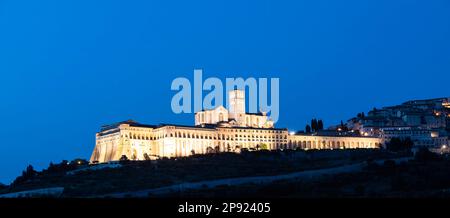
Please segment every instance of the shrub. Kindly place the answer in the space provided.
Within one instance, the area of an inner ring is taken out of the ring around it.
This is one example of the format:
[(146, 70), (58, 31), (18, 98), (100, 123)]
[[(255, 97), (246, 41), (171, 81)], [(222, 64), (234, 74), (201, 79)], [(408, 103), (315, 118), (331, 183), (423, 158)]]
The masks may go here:
[(391, 169), (395, 168), (396, 164), (397, 163), (393, 160), (385, 160), (383, 166), (384, 164), (384, 167)]
[(21, 176), (17, 177), (13, 182), (12, 185), (15, 186), (13, 185), (23, 184), (23, 183), (28, 181), (33, 178), (37, 175), (37, 173), (34, 169), (32, 165), (28, 165), (28, 167), (23, 171)]
[(430, 161), (437, 160), (439, 159), (439, 155), (428, 150), (428, 148), (424, 147), (422, 147), (416, 152), (415, 156), (415, 160), (420, 161)]
[(75, 159), (70, 162), (70, 165), (82, 166), (83, 165), (88, 165), (89, 163), (87, 160), (79, 158)]
[(208, 154), (212, 154), (217, 152), (211, 147), (207, 147), (206, 152)]
[(120, 159), (119, 160), (120, 163), (127, 163), (129, 160), (127, 156), (126, 155), (122, 155)]
[(0, 190), (3, 189), (8, 188), (6, 187), (9, 187), (4, 184), (0, 183)]
[(410, 151), (414, 144), (412, 140), (409, 137), (404, 139), (395, 137), (391, 139), (386, 145), (387, 150), (395, 152), (406, 151)]
[(51, 161), (47, 169), (45, 169), (41, 172), (44, 174), (47, 174), (62, 173), (75, 169), (78, 165), (79, 162), (81, 166), (83, 164), (88, 164), (88, 162), (84, 160), (80, 159), (76, 159), (70, 162), (70, 163), (66, 160), (61, 161), (59, 164), (53, 164)]
[(268, 145), (264, 143), (263, 142), (260, 146), (259, 144), (259, 149), (262, 150), (268, 150)]
[(146, 153), (143, 154), (145, 160), (149, 161), (150, 159), (149, 155)]

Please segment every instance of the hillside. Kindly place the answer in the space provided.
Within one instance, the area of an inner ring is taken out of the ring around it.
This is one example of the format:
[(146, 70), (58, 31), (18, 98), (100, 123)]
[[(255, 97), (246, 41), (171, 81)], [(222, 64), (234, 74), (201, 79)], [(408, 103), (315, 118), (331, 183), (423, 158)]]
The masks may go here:
[(0, 193), (6, 193), (54, 187), (64, 187), (63, 197), (87, 197), (100, 196), (106, 194), (155, 188), (182, 183), (227, 178), (254, 176), (265, 176), (316, 169), (320, 169), (373, 160), (398, 157), (399, 155), (376, 149), (372, 150), (363, 149), (359, 150), (338, 150), (320, 151), (316, 150), (304, 151), (266, 151), (244, 152), (240, 154), (232, 153), (224, 153), (204, 155), (197, 155), (189, 157), (172, 159), (164, 159), (153, 161), (127, 161), (105, 164), (88, 165), (77, 162), (73, 164), (66, 163), (52, 166), (41, 172), (37, 172), (26, 179), (21, 179), (0, 191)]

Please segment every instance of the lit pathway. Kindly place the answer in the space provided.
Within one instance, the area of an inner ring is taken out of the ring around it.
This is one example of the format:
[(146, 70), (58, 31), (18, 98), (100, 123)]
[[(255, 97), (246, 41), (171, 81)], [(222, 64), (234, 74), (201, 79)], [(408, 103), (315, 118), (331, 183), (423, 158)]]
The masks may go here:
[[(241, 177), (237, 178), (223, 179), (184, 183), (178, 184), (157, 188), (144, 190), (110, 194), (95, 197), (111, 197), (115, 198), (130, 197), (146, 197), (166, 194), (175, 192), (179, 192), (188, 189), (194, 189), (214, 188), (214, 187), (227, 185), (229, 186), (247, 184), (251, 183), (256, 184), (265, 184), (280, 180), (305, 179), (310, 179), (326, 175), (330, 175), (353, 172), (362, 170), (366, 163), (360, 163), (329, 168), (313, 170), (304, 171), (280, 175), (270, 176)], [(405, 158), (392, 159), (397, 163), (413, 159), (410, 157), (403, 157)], [(380, 160), (374, 161), (375, 163), (382, 164), (385, 160)]]

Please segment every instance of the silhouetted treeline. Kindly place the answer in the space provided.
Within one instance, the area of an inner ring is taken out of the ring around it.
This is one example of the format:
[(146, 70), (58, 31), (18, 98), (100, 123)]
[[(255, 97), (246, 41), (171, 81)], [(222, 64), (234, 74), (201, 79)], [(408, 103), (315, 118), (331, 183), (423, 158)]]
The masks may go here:
[(22, 172), (22, 174), (15, 179), (11, 184), (11, 186), (15, 186), (23, 184), (33, 179), (37, 176), (39, 175), (60, 174), (65, 174), (67, 171), (74, 170), (81, 166), (86, 166), (90, 163), (87, 160), (78, 158), (68, 162), (70, 161), (64, 160), (59, 163), (60, 164), (55, 164), (51, 162), (50, 163), (47, 169), (44, 169), (40, 172), (36, 171), (32, 165), (28, 165), (26, 169)]
[(316, 132), (320, 130), (323, 130), (324, 128), (324, 124), (322, 120), (320, 119), (318, 120), (314, 118), (313, 120), (312, 118), (310, 125), (306, 125), (305, 128), (305, 132), (307, 133)]
[(393, 137), (390, 141), (386, 143), (386, 149), (390, 151), (396, 152), (403, 151), (410, 151), (414, 144), (412, 140), (408, 137), (409, 138), (403, 138)]

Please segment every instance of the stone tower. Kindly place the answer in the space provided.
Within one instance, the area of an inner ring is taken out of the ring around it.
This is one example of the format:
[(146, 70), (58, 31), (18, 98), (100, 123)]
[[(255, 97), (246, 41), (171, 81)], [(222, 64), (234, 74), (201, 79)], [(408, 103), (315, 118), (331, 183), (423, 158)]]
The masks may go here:
[(229, 118), (231, 119), (235, 119), (237, 122), (246, 112), (245, 98), (245, 94), (244, 90), (239, 90), (235, 89), (235, 90), (229, 92)]

